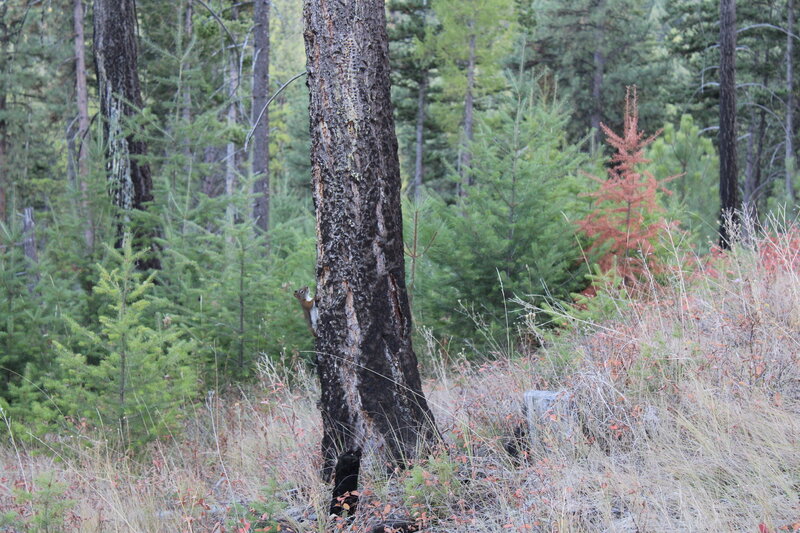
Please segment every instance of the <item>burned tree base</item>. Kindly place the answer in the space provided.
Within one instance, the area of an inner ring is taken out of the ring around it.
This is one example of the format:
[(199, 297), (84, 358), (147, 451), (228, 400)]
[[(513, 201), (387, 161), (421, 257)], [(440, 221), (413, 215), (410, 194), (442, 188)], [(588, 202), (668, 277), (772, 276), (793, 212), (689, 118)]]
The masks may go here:
[(358, 500), (358, 495), (357, 491), (361, 459), (362, 454), (361, 450), (353, 450), (341, 454), (338, 458), (335, 467), (334, 480), (333, 478), (334, 485), (329, 514), (339, 516), (346, 512), (348, 516), (352, 516), (356, 511)]

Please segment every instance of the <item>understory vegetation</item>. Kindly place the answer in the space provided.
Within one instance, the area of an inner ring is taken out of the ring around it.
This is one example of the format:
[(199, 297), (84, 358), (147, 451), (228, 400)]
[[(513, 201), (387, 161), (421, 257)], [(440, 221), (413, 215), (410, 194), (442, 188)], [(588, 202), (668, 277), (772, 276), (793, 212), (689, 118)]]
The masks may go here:
[[(529, 309), (529, 315), (546, 312), (567, 325), (560, 330), (544, 329), (531, 316), (523, 332), (540, 340), (542, 349), (475, 364), (425, 332), (426, 344), (417, 344), (425, 362), (425, 390), (444, 439), (439, 451), (390, 476), (380, 464), (364, 464), (356, 520), (328, 518), (329, 489), (320, 480), (318, 384), (302, 361), (277, 365), (268, 357), (260, 359), (255, 383), (212, 392), (184, 412), (179, 439), (169, 432), (147, 444), (136, 456), (123, 455), (101, 434), (76, 428), (71, 434), (54, 432), (32, 443), (21, 429), (10, 433), (0, 458), (2, 523), (6, 529), (61, 531), (364, 531), (380, 523), (409, 522), (433, 531), (706, 531), (796, 531), (800, 490), (800, 335), (800, 261), (796, 250), (797, 229), (786, 234), (767, 233), (727, 254), (704, 258), (677, 252), (661, 283), (644, 285), (634, 299), (616, 288), (600, 286), (598, 295), (585, 308)], [(535, 436), (518, 431), (527, 424), (521, 410), (523, 392), (533, 389), (561, 391), (568, 408), (534, 421)]]
[[(800, 33), (793, 0), (741, 1), (725, 41), (733, 59), (722, 68), (720, 0), (405, 0), (337, 2), (337, 9), (369, 6), (380, 25), (379, 70), (390, 106), (363, 105), (388, 134), (372, 136), (393, 167), (361, 197), (381, 235), (358, 240), (378, 257), (390, 242), (396, 254), (385, 307), (403, 318), (404, 371), (419, 363), (423, 388), (442, 440), (396, 470), (364, 452), (356, 506), (330, 517), (331, 484), (322, 482), (320, 356), (340, 357), (320, 345), (294, 294), (323, 275), (316, 258), (323, 222), (316, 220), (309, 111), (303, 4), (300, 0), (0, 0), (0, 532), (274, 532), (385, 531), (478, 532), (717, 531), (800, 532), (800, 230), (797, 220)], [(99, 36), (127, 13), (130, 61), (114, 61), (133, 96), (108, 89)], [(390, 209), (398, 238), (385, 239), (387, 222), (365, 198), (377, 191), (402, 202), (402, 222)], [(525, 400), (526, 390), (555, 393), (552, 410), (537, 414)], [(136, 205), (126, 205), (123, 188), (149, 188)], [(378, 89), (367, 68), (354, 68), (363, 86)], [(722, 69), (730, 118), (721, 124)], [(348, 119), (344, 136), (358, 137), (358, 121)], [(346, 157), (377, 165), (354, 148)], [(341, 257), (354, 256), (344, 236)]]

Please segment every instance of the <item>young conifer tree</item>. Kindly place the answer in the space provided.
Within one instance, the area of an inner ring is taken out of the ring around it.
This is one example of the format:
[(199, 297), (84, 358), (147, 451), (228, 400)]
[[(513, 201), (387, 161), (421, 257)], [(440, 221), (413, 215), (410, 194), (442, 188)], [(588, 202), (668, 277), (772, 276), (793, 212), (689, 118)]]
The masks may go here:
[(612, 157), (607, 179), (588, 176), (601, 185), (598, 190), (587, 195), (594, 198), (594, 211), (577, 223), (579, 227), (593, 242), (588, 251), (600, 253), (599, 265), (605, 273), (615, 267), (627, 284), (633, 285), (646, 270), (652, 272), (660, 270), (655, 252), (659, 232), (668, 228), (668, 223), (660, 214), (663, 210), (658, 201), (658, 191), (671, 194), (663, 185), (679, 176), (657, 180), (653, 174), (642, 167), (649, 162), (644, 156), (644, 148), (654, 141), (660, 132), (648, 137), (638, 129), (637, 95), (635, 87), (627, 90), (623, 133), (619, 136), (603, 123), (601, 127), (606, 136), (606, 142), (617, 150)]

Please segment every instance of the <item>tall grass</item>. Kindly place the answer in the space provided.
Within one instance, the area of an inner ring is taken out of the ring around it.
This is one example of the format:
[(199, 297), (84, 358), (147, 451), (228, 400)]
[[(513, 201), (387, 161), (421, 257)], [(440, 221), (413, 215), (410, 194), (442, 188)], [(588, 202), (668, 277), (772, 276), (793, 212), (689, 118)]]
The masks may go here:
[[(600, 321), (584, 319), (557, 335), (547, 335), (545, 345), (534, 353), (475, 365), (460, 360), (430, 338), (426, 360), (433, 361), (425, 389), (447, 446), (393, 476), (378, 466), (363, 469), (360, 506), (352, 521), (326, 517), (330, 489), (319, 481), (321, 423), (314, 403), (319, 393), (313, 376), (304, 366), (285, 368), (263, 363), (258, 387), (212, 393), (188, 415), (183, 433), (152, 443), (142, 457), (118, 456), (100, 440), (57, 454), (47, 453), (47, 442), (27, 446), (25, 439), (8, 439), (0, 451), (0, 507), (9, 531), (245, 531), (271, 527), (273, 531), (368, 531), (376, 524), (402, 518), (434, 532), (513, 531), (800, 531), (800, 262), (796, 261), (800, 234), (792, 227), (785, 233), (767, 235), (731, 253), (707, 258), (681, 257), (672, 272), (635, 299), (619, 296), (616, 315)], [(512, 436), (524, 419), (519, 408), (526, 389), (561, 390), (576, 412), (572, 428), (557, 439)], [(43, 530), (46, 499), (69, 505)], [(48, 478), (64, 484), (59, 491), (44, 491)], [(27, 498), (23, 495), (46, 494), (44, 499)]]

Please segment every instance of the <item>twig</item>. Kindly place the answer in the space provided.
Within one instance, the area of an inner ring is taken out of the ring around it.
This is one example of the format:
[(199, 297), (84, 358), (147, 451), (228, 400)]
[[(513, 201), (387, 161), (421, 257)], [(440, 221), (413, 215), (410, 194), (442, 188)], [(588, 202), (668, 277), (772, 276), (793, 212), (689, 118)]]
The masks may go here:
[(265, 104), (247, 135), (244, 145), (244, 149), (247, 150), (248, 144), (254, 133), (257, 126), (270, 104), (286, 87), (294, 81), (307, 73), (306, 70), (295, 75), (280, 87), (269, 99)]

